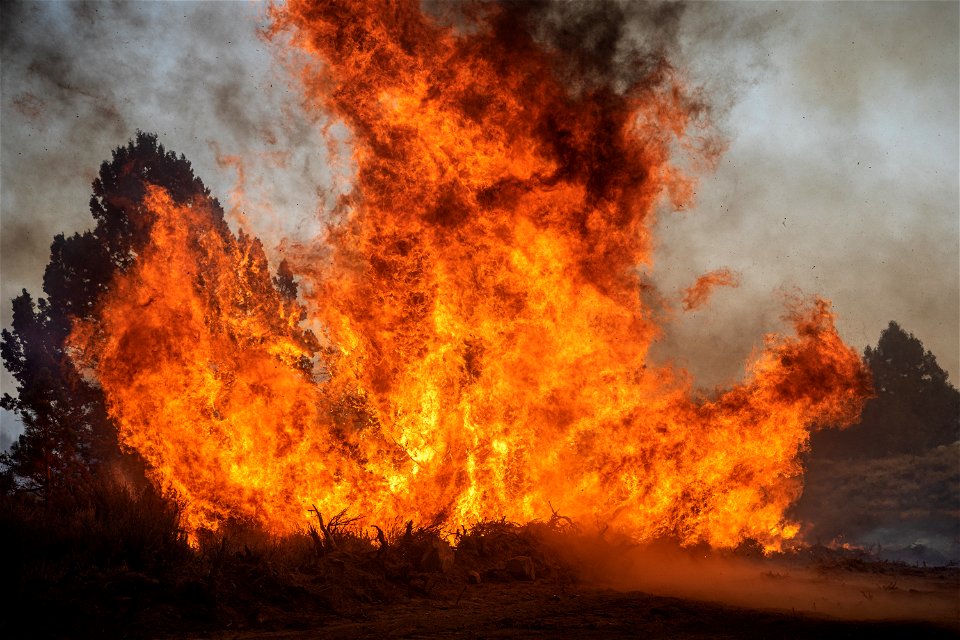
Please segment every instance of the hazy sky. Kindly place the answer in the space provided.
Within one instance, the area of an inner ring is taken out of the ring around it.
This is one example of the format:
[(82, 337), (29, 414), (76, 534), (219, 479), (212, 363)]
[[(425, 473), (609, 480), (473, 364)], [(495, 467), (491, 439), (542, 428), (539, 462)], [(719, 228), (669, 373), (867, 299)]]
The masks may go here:
[(689, 53), (696, 77), (731, 107), (722, 121), (730, 146), (715, 174), (702, 178), (696, 210), (662, 219), (656, 280), (665, 288), (680, 287), (697, 273), (723, 265), (743, 272), (740, 289), (718, 289), (709, 309), (683, 317), (670, 333), (669, 347), (682, 353), (691, 371), (734, 375), (745, 344), (755, 339), (780, 312), (775, 289), (795, 287), (833, 299), (842, 336), (857, 349), (876, 342), (882, 329), (893, 319), (922, 340), (956, 383), (960, 361), (960, 222), (958, 105), (960, 101), (958, 73), (958, 3), (777, 3), (698, 5), (688, 12)]
[[(656, 355), (677, 358), (707, 387), (735, 378), (765, 331), (778, 329), (784, 290), (823, 294), (834, 302), (842, 335), (857, 349), (873, 343), (890, 320), (896, 320), (932, 350), (955, 384), (960, 368), (960, 252), (958, 16), (959, 3), (770, 3), (693, 4), (683, 14), (677, 60), (693, 84), (702, 85), (716, 106), (716, 121), (729, 146), (715, 173), (702, 176), (695, 209), (662, 216), (651, 277), (664, 294), (673, 295), (706, 271), (726, 266), (742, 273), (740, 289), (718, 289), (708, 306), (686, 314), (677, 309)], [(38, 295), (52, 235), (89, 228), (90, 184), (102, 162), (139, 129), (158, 133), (165, 147), (186, 155), (200, 176), (227, 207), (239, 195), (236, 157), (244, 160), (243, 200), (234, 203), (259, 217), (247, 220), (253, 231), (269, 237), (312, 235), (332, 188), (326, 152), (319, 126), (299, 109), (296, 91), (282, 71), (279, 48), (257, 37), (264, 5), (246, 2), (58, 3), (0, 4), (2, 31), (0, 101), (0, 259), (3, 326), (10, 324), (10, 299), (24, 287)], [(3, 391), (14, 392), (9, 375), (3, 375)], [(15, 428), (5, 414), (3, 430)]]

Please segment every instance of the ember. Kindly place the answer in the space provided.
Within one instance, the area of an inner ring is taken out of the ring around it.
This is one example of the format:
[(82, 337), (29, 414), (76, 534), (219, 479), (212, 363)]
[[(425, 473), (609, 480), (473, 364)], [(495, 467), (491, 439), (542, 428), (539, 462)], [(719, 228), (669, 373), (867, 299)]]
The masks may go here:
[(739, 287), (740, 276), (725, 268), (709, 272), (699, 277), (693, 285), (684, 291), (682, 306), (685, 311), (695, 310), (705, 305), (712, 294), (714, 288), (722, 286), (729, 287)]

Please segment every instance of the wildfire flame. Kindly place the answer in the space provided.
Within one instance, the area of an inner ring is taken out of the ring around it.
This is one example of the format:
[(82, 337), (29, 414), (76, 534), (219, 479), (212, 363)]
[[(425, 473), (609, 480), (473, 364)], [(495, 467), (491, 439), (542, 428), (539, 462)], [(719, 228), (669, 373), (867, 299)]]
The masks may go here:
[(729, 287), (737, 287), (740, 283), (740, 275), (726, 268), (721, 268), (702, 275), (697, 279), (695, 283), (684, 291), (682, 306), (685, 311), (695, 310), (706, 304), (710, 297), (714, 288), (722, 286)]
[[(272, 285), (260, 243), (221, 227), (202, 201), (176, 205), (161, 188), (150, 189), (145, 204), (155, 218), (149, 243), (132, 269), (118, 276), (95, 321), (76, 325), (72, 339), (103, 387), (123, 442), (145, 456), (158, 480), (186, 497), (189, 529), (216, 528), (225, 517), (249, 518), (280, 534), (302, 526), (310, 504), (330, 514), (345, 508), (375, 524), (401, 518), (459, 526), (494, 517), (526, 522), (557, 511), (586, 522), (597, 518), (641, 541), (665, 535), (729, 547), (750, 536), (773, 548), (797, 533), (783, 513), (801, 490), (799, 455), (812, 428), (854, 422), (870, 385), (858, 357), (836, 334), (828, 302), (817, 300), (793, 310), (796, 337), (769, 336), (742, 383), (712, 401), (694, 400), (686, 373), (648, 363), (647, 351), (659, 332), (642, 298), (638, 265), (648, 263), (655, 206), (665, 193), (680, 207), (693, 194), (689, 180), (669, 162), (673, 150), (683, 147), (709, 155), (711, 144), (686, 137), (703, 116), (674, 71), (660, 60), (622, 91), (597, 83), (571, 86), (555, 51), (517, 26), (525, 7), (480, 5), (469, 28), (454, 29), (422, 14), (416, 2), (290, 1), (273, 9), (274, 33), (289, 33), (295, 46), (324, 62), (323, 73), (305, 72), (302, 85), (309, 101), (349, 126), (356, 174), (353, 191), (342, 200), (326, 239), (295, 252), (294, 271), (301, 275), (309, 319), (293, 296)], [(322, 345), (303, 329), (305, 319), (323, 333)]]

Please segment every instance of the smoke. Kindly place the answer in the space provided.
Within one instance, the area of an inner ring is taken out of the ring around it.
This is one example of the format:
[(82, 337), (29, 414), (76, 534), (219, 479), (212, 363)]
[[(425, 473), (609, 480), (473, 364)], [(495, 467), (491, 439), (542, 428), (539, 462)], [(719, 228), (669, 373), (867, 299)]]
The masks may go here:
[(529, 12), (527, 19), (530, 31), (537, 39), (561, 54), (561, 74), (574, 91), (606, 87), (621, 92), (653, 73), (677, 48), (680, 20), (686, 8), (683, 2), (629, 3), (607, 1), (580, 3), (536, 3), (522, 6)]
[(564, 534), (555, 541), (557, 552), (571, 563), (585, 582), (619, 590), (638, 590), (649, 593), (758, 609), (766, 609), (861, 620), (923, 620), (955, 626), (958, 612), (955, 582), (945, 582), (948, 574), (932, 577), (906, 571), (890, 574), (856, 571), (856, 562), (847, 564), (835, 557), (824, 556), (818, 564), (810, 554), (776, 556), (765, 559), (746, 550), (723, 554), (704, 549), (681, 549), (668, 541), (639, 546), (583, 536), (579, 538)]
[(958, 9), (956, 4), (934, 3), (868, 5), (855, 3), (816, 5), (773, 3), (748, 5), (720, 3), (687, 7), (681, 26), (679, 64), (713, 101), (715, 122), (730, 143), (715, 173), (702, 178), (697, 193), (698, 205), (689, 213), (661, 217), (653, 276), (664, 291), (677, 291), (701, 274), (723, 266), (743, 273), (741, 288), (714, 297), (709, 307), (677, 317), (654, 353), (680, 361), (706, 387), (732, 380), (754, 345), (749, 338), (779, 327), (781, 288), (820, 293), (834, 301), (841, 333), (851, 344), (871, 345), (891, 319), (917, 333), (955, 380), (960, 364), (960, 274), (958, 159)]
[[(314, 224), (318, 192), (329, 180), (324, 164), (325, 146), (310, 117), (300, 111), (297, 96), (287, 88), (274, 47), (257, 37), (264, 7), (252, 4), (184, 3), (58, 3), (12, 2), (3, 6), (2, 49), (3, 299), (7, 300), (24, 286), (37, 291), (53, 234), (83, 229), (91, 223), (86, 205), (98, 165), (139, 129), (159, 132), (162, 144), (188, 156), (199, 176), (224, 200), (231, 193), (236, 174), (218, 169), (212, 140), (227, 154), (241, 155), (261, 186), (271, 184), (269, 193), (258, 194), (255, 202), (270, 200), (273, 209), (294, 230), (297, 224)], [(9, 323), (9, 304), (3, 304), (3, 323)], [(287, 153), (280, 159), (270, 153), (278, 148)]]

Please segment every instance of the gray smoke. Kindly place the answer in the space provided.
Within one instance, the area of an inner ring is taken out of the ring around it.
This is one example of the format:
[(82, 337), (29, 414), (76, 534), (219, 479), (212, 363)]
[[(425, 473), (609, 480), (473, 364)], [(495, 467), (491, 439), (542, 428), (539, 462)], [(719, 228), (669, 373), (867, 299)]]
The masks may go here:
[[(273, 191), (275, 211), (291, 206), (313, 207), (317, 188), (325, 182), (323, 140), (299, 105), (271, 45), (259, 39), (256, 29), (264, 23), (263, 6), (241, 3), (12, 3), (3, 5), (2, 49), (3, 295), (6, 300), (24, 285), (36, 290), (50, 241), (54, 233), (85, 228), (91, 223), (86, 205), (98, 165), (139, 129), (158, 132), (164, 145), (190, 158), (198, 174), (226, 202), (236, 177), (232, 170), (218, 167), (213, 141), (223, 155), (244, 156), (249, 175), (263, 182), (281, 178)], [(4, 325), (10, 320), (6, 303), (3, 312)]]
[(958, 64), (958, 6), (954, 3), (750, 3), (690, 4), (681, 27), (681, 68), (689, 69), (691, 80), (704, 86), (729, 145), (716, 172), (701, 179), (696, 210), (661, 218), (654, 275), (660, 287), (670, 293), (689, 285), (699, 274), (724, 265), (744, 274), (741, 288), (717, 291), (710, 308), (676, 317), (656, 354), (681, 359), (705, 387), (731, 380), (764, 331), (779, 328), (782, 294), (798, 289), (833, 299), (842, 336), (858, 349), (875, 342), (889, 321), (896, 320), (919, 337), (956, 381), (960, 365), (960, 236), (958, 134), (960, 71)]
[[(82, 230), (92, 225), (87, 205), (98, 166), (140, 129), (160, 134), (161, 144), (188, 157), (197, 173), (228, 208), (259, 209), (263, 215), (250, 218), (254, 226), (264, 219), (264, 231), (279, 221), (288, 234), (315, 224), (319, 198), (329, 181), (324, 143), (319, 124), (299, 107), (299, 96), (290, 86), (276, 47), (259, 37), (257, 29), (265, 24), (265, 6), (251, 3), (5, 2), (0, 9), (0, 55), (3, 61), (0, 83), (0, 258), (0, 320), (5, 328), (11, 321), (9, 300), (25, 288), (41, 296), (41, 280), (53, 235)], [(238, 184), (236, 165), (223, 162), (231, 156), (242, 158), (246, 184)], [(4, 370), (2, 377), (3, 392), (15, 392), (14, 383)], [(4, 416), (3, 433), (10, 432), (10, 416)]]

